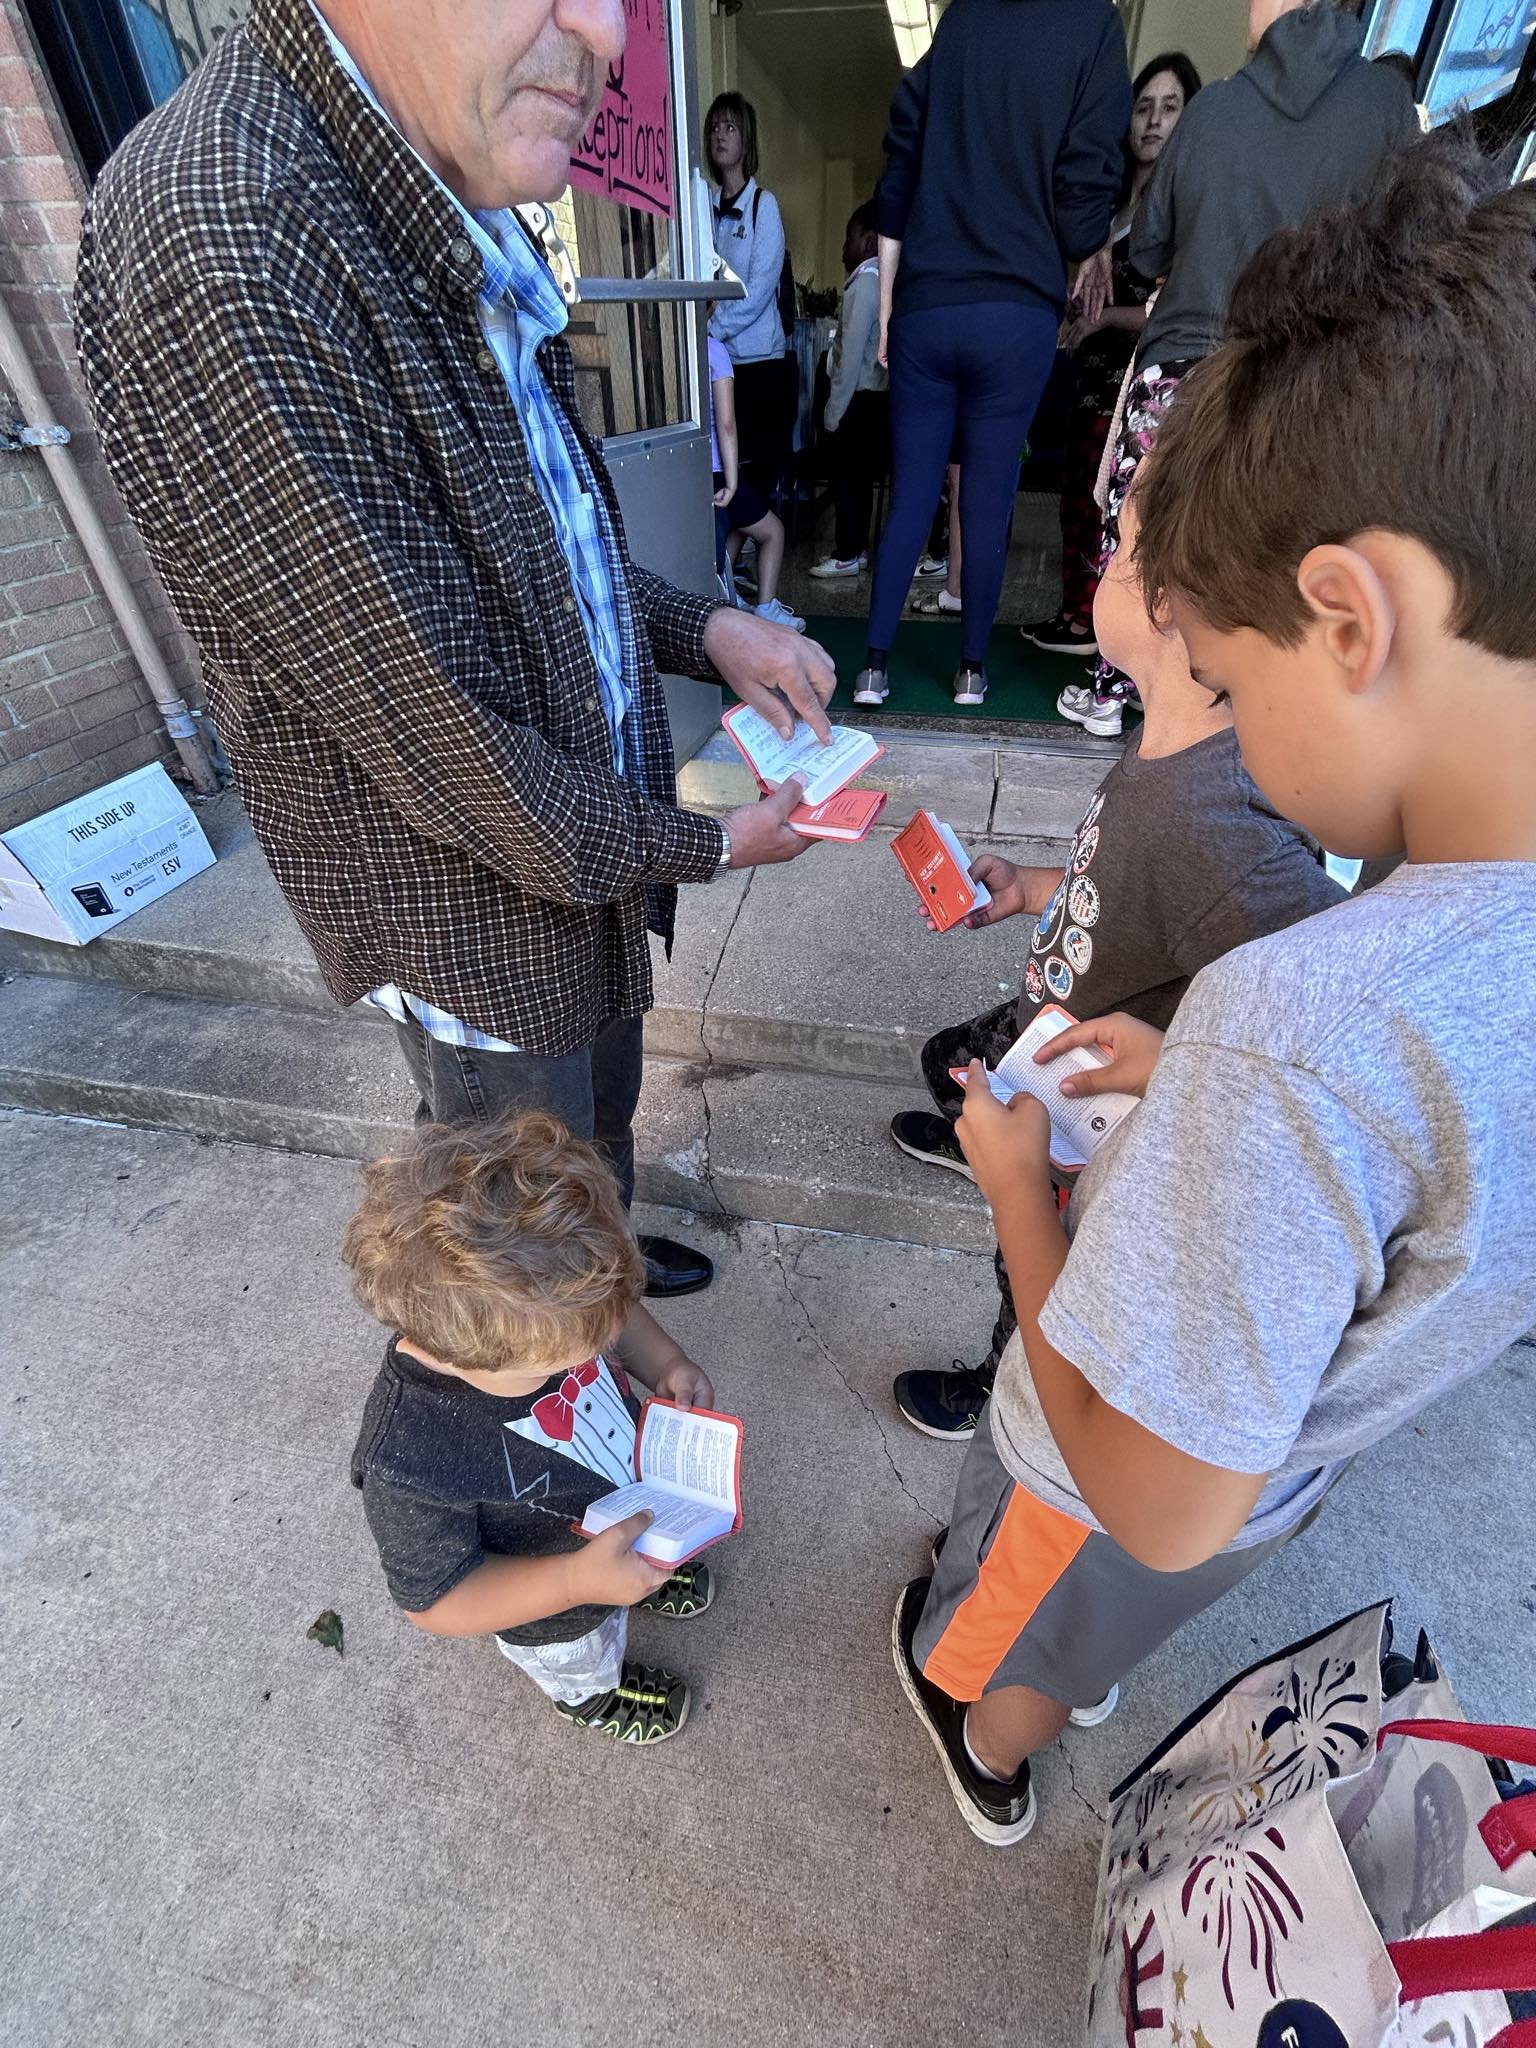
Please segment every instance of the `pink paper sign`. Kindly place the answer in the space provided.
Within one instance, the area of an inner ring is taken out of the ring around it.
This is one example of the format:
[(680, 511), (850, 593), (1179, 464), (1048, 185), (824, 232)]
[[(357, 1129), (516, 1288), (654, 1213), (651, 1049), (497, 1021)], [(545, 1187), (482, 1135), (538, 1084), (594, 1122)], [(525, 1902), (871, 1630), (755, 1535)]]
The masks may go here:
[(619, 202), (668, 217), (673, 211), (673, 176), (670, 66), (666, 35), (666, 0), (624, 0), (627, 25), (626, 49), (610, 69), (603, 98), (591, 125), (572, 154), (571, 183)]

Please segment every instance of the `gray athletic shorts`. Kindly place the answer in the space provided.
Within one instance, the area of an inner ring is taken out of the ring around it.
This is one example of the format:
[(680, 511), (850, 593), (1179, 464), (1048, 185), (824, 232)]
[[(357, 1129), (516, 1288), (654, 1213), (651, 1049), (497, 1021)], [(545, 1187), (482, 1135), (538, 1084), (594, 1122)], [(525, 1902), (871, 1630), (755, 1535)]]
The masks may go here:
[(1038, 1499), (1006, 1471), (991, 1435), (990, 1408), (984, 1411), (961, 1470), (951, 1522), (915, 1638), (915, 1656), (926, 1677), (957, 1700), (972, 1701), (999, 1687), (1027, 1686), (1072, 1709), (1097, 1704), (1122, 1676), (1281, 1547), (1295, 1530), (1245, 1549), (1225, 1551), (1190, 1571), (1162, 1574), (1136, 1562), (1110, 1538)]

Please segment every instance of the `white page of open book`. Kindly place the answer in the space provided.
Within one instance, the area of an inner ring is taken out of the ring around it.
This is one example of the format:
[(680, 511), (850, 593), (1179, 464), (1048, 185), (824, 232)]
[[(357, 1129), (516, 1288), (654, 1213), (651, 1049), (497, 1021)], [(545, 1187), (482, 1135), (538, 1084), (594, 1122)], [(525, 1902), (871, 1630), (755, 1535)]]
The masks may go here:
[(639, 1439), (640, 1472), (643, 1480), (674, 1489), (703, 1504), (723, 1510), (733, 1519), (738, 1507), (736, 1478), (739, 1432), (734, 1425), (705, 1414), (652, 1403), (647, 1406)]
[(1117, 1091), (1078, 1099), (1060, 1094), (1060, 1082), (1066, 1075), (1102, 1067), (1110, 1062), (1093, 1048), (1073, 1048), (1045, 1066), (1035, 1064), (1034, 1054), (1070, 1025), (1062, 1015), (1041, 1011), (998, 1063), (995, 1076), (1009, 1092), (1006, 1097), (994, 1086), (998, 1099), (1011, 1099), (1011, 1094), (1024, 1091), (1044, 1103), (1051, 1120), (1051, 1159), (1061, 1167), (1082, 1167), (1137, 1103), (1137, 1098)]
[(830, 798), (879, 752), (879, 744), (866, 731), (833, 725), (831, 745), (823, 747), (805, 721), (797, 721), (791, 738), (785, 741), (761, 715), (747, 706), (732, 713), (731, 729), (764, 782), (776, 787), (793, 776), (802, 781), (805, 803), (811, 807)]
[(729, 1532), (734, 1522), (733, 1511), (690, 1498), (672, 1488), (642, 1481), (619, 1489), (591, 1504), (584, 1513), (583, 1528), (588, 1534), (597, 1535), (634, 1514), (647, 1511), (655, 1517), (638, 1542), (641, 1550), (655, 1550), (665, 1546), (680, 1555)]

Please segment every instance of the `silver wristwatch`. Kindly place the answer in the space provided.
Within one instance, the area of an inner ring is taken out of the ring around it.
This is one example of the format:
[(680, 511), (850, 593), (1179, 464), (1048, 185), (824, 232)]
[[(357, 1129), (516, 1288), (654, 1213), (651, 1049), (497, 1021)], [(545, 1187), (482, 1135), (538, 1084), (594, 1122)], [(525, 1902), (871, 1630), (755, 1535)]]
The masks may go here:
[(732, 847), (729, 829), (722, 821), (720, 825), (723, 843), (721, 855), (715, 873), (719, 873), (729, 869), (732, 861)]

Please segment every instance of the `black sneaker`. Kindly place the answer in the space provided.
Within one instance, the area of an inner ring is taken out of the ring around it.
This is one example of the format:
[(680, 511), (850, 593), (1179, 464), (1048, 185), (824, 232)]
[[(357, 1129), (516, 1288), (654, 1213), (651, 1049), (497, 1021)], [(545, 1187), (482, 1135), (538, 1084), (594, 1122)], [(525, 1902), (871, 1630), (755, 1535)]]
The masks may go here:
[(662, 1742), (677, 1734), (686, 1722), (690, 1705), (687, 1684), (675, 1674), (662, 1669), (625, 1662), (618, 1687), (573, 1705), (554, 1702), (556, 1712), (575, 1725), (598, 1732), (620, 1743), (641, 1745)]
[(1023, 626), (1021, 630), (1022, 636), (1042, 650), (1067, 655), (1098, 655), (1098, 644), (1091, 626), (1067, 618), (1064, 614), (1058, 613), (1050, 619)]
[(974, 1178), (950, 1120), (936, 1113), (919, 1111), (902, 1111), (892, 1118), (890, 1128), (893, 1139), (899, 1149), (915, 1159), (957, 1172), (974, 1182)]
[(705, 1563), (681, 1565), (669, 1580), (637, 1604), (638, 1610), (677, 1619), (694, 1617), (706, 1611), (712, 1603), (715, 1589), (710, 1567)]
[(902, 1416), (917, 1430), (932, 1437), (963, 1442), (973, 1437), (982, 1411), (991, 1393), (995, 1371), (971, 1367), (957, 1359), (950, 1371), (922, 1370), (904, 1372), (895, 1379), (892, 1392)]
[(911, 1648), (930, 1582), (925, 1576), (910, 1582), (898, 1599), (892, 1625), (893, 1658), (900, 1683), (920, 1721), (924, 1724), (939, 1756), (957, 1806), (971, 1831), (990, 1846), (1007, 1846), (1020, 1840), (1032, 1830), (1037, 1812), (1027, 1760), (1012, 1780), (1004, 1783), (984, 1778), (970, 1761), (963, 1735), (965, 1707), (928, 1681), (918, 1668)]

